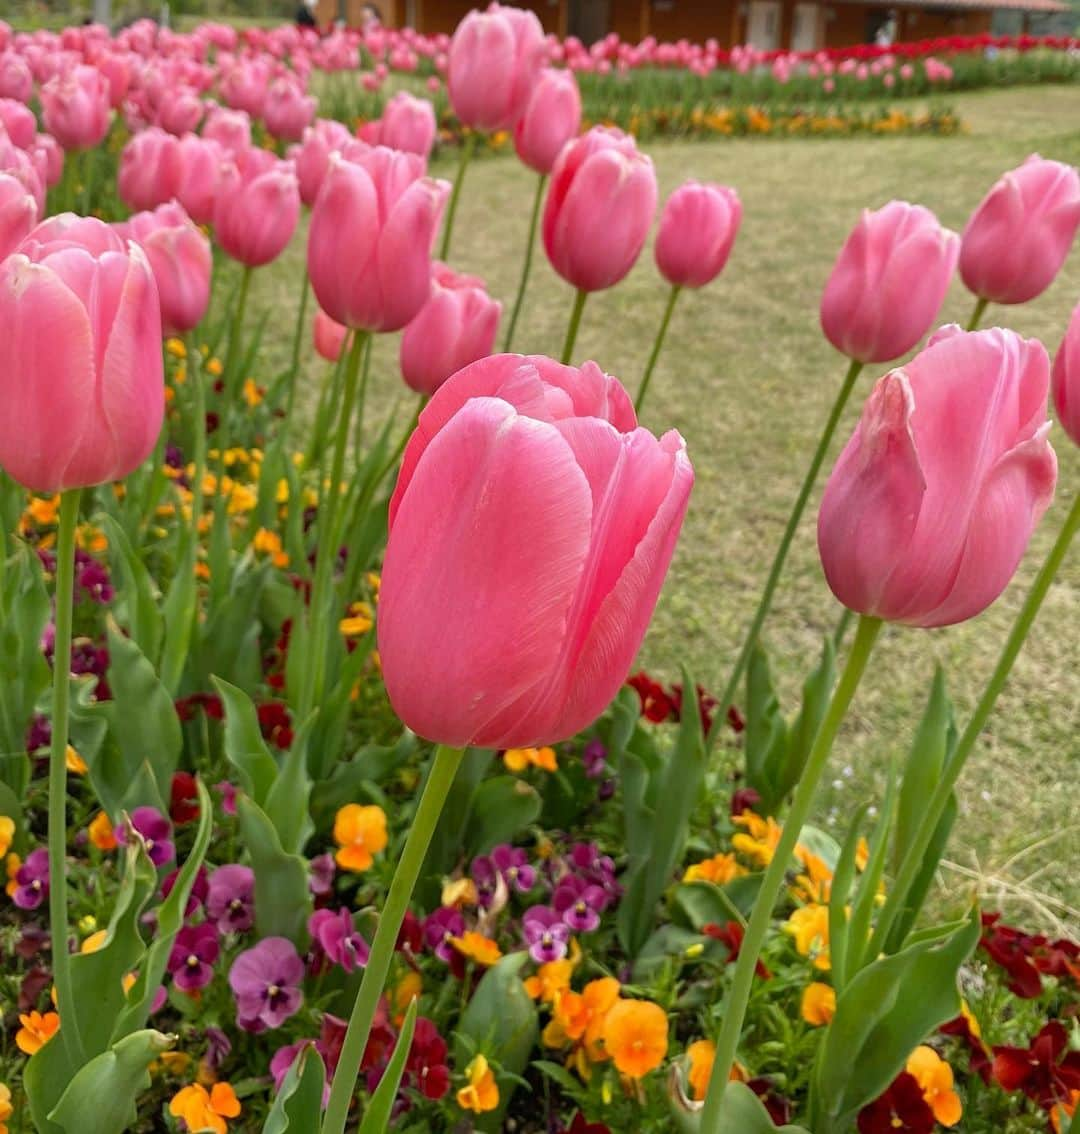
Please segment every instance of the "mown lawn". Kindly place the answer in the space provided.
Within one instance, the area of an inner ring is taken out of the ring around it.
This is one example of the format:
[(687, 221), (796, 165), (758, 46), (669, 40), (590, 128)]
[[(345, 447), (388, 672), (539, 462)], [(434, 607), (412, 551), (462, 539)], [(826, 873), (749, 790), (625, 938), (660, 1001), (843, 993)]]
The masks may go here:
[[(807, 460), (846, 364), (819, 334), (817, 310), (819, 295), (840, 244), (862, 208), (901, 198), (927, 205), (957, 229), (998, 174), (1034, 152), (1080, 163), (1080, 88), (1044, 87), (960, 96), (953, 103), (970, 128), (965, 137), (662, 142), (649, 145), (664, 194), (689, 176), (736, 185), (745, 206), (744, 224), (726, 273), (713, 287), (682, 298), (644, 415), (646, 426), (683, 432), (697, 469), (697, 483), (682, 541), (641, 660), (650, 670), (675, 681), (682, 659), (710, 689), (723, 684)], [(962, 816), (942, 881), (958, 899), (973, 888), (972, 870), (985, 892), (1020, 903), (1019, 916), (1042, 922), (1058, 917), (1078, 929), (1080, 838), (1075, 799), (1080, 733), (1080, 546), (1050, 596), (984, 740), (971, 760), (962, 784)], [(935, 632), (888, 631), (835, 752), (835, 778), (822, 805), (822, 821), (842, 821), (858, 803), (879, 793), (887, 765), (907, 745), (937, 662), (946, 666), (961, 725), (986, 680), (1024, 590), (1060, 525), (1065, 503), (1080, 487), (1080, 457), (1060, 432), (1061, 499), (1044, 522), (1017, 580), (993, 609), (967, 625)], [(514, 295), (535, 177), (509, 157), (474, 164), (461, 203), (451, 259), (454, 267), (481, 275), (508, 306)], [(793, 712), (798, 688), (839, 612), (823, 581), (810, 518), (799, 536), (766, 636), (786, 701)], [(575, 359), (593, 358), (635, 390), (665, 298), (651, 256), (646, 254), (625, 283), (589, 301)], [(558, 354), (572, 295), (539, 254), (516, 349)], [(1080, 292), (1080, 259), (1076, 254), (1047, 294), (1019, 310), (992, 308), (987, 319), (1042, 338), (1053, 351)], [(303, 246), (299, 238), (284, 261), (259, 275), (255, 294), (276, 305), (263, 358), (273, 370), (287, 356)], [(404, 394), (396, 370), (397, 336), (378, 342), (371, 400), (384, 410)], [(971, 299), (957, 282), (944, 308), (944, 320), (967, 320)], [(314, 389), (323, 368), (305, 343), (307, 378)], [(849, 424), (880, 368), (863, 375)], [(453, 176), (455, 154), (434, 163), (437, 175)]]

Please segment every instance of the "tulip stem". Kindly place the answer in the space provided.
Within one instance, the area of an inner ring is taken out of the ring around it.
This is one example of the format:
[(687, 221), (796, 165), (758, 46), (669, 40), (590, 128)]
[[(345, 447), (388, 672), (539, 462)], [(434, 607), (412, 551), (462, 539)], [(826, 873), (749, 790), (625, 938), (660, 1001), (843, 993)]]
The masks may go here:
[(561, 360), (564, 365), (568, 365), (572, 356), (588, 294), (584, 289), (577, 289), (563, 348)]
[(287, 381), (285, 415), (283, 421), (283, 431), (286, 447), (291, 428), (295, 402), (296, 389), (298, 382), (298, 369), (301, 343), (306, 320), (306, 313), (310, 291), (309, 280), (305, 270), (302, 278), (301, 293), (293, 339), (290, 366)]
[(203, 507), (203, 481), (205, 477), (207, 444), (206, 425), (206, 403), (204, 381), (201, 365), (201, 357), (195, 345), (193, 333), (185, 337), (185, 360), (187, 381), (191, 383), (193, 401), (191, 426), (193, 439), (194, 473), (191, 489), (192, 495), (192, 516), (193, 536), (197, 544), (199, 536), (199, 528)]
[(780, 838), (764, 876), (738, 955), (731, 989), (723, 1006), (723, 1021), (717, 1041), (717, 1048), (699, 1128), (702, 1134), (720, 1134), (723, 1097), (734, 1061), (760, 952), (771, 922), (773, 910), (838, 732), (864, 673), (882, 624), (881, 620), (864, 615), (860, 618), (853, 646), (814, 742), (782, 829)]
[(897, 917), (905, 911), (908, 894), (923, 865), (924, 858), (965, 763), (982, 732), (1073, 539), (1080, 530), (1080, 492), (1078, 492), (1057, 538), (1037, 576), (1016, 619), (988, 684), (922, 812), (922, 820), (903, 860), (879, 917), (866, 956), (875, 957), (883, 951)]
[(712, 726), (706, 739), (707, 751), (711, 750), (733, 703), (739, 683), (746, 669), (768, 613), (792, 543), (841, 417), (852, 392), (856, 380), (864, 364), (852, 359), (835, 400), (788, 520), (747, 635), (719, 702)]
[(670, 291), (657, 335), (652, 348), (635, 402), (635, 413), (640, 414), (651, 380), (656, 365), (664, 343), (672, 315), (681, 290), (680, 285), (673, 285)]
[(463, 756), (463, 749), (440, 745), (436, 750), (422, 795), (415, 813), (382, 910), (359, 992), (354, 1005), (335, 1074), (322, 1127), (322, 1134), (343, 1134), (362, 1058), (408, 905), (446, 798)]
[(517, 293), (503, 347), (503, 353), (510, 353), (512, 343), (530, 275), (538, 225), (543, 198), (543, 194), (547, 179), (546, 173), (538, 177), (522, 271)]
[(370, 334), (366, 334), (357, 398), (356, 421), (354, 443), (355, 451), (358, 459), (362, 447), (365, 413), (365, 407), (374, 337)]
[(328, 416), (332, 407), (344, 362), (348, 355), (349, 341), (347, 336), (343, 341), (338, 357), (326, 370), (320, 393), (311, 437), (303, 466), (305, 470), (312, 468), (317, 462), (321, 463), (321, 459), (325, 444), (325, 436)]
[(223, 420), (232, 407), (239, 384), (238, 374), (242, 339), (242, 330), (250, 284), (253, 269), (245, 264), (242, 272), (229, 340), (224, 374), (225, 403), (222, 415)]
[(978, 327), (990, 301), (985, 298), (979, 297), (976, 301), (970, 318), (966, 327), (967, 332), (975, 331)]
[(476, 136), (474, 132), (468, 131), (465, 135), (461, 146), (458, 169), (453, 185), (448, 205), (439, 256), (440, 260), (445, 261), (448, 257), (455, 218), (460, 194), (467, 168), (473, 154)]
[(66, 866), (66, 804), (67, 792), (66, 755), (68, 743), (71, 645), (72, 637), (75, 536), (79, 512), (80, 488), (62, 492), (58, 528), (54, 605), (55, 638), (54, 642), (50, 764), (49, 771), (48, 832), (50, 938), (54, 979), (61, 1022), (60, 1033), (71, 1067), (80, 1068), (86, 1060), (75, 1011), (68, 945)]

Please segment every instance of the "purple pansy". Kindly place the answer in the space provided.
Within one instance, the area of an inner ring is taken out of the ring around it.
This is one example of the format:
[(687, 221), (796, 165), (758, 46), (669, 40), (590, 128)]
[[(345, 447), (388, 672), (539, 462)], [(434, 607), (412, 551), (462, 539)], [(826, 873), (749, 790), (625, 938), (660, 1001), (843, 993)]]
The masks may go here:
[(173, 975), (175, 986), (190, 994), (208, 985), (213, 977), (213, 964), (217, 961), (220, 951), (217, 931), (211, 923), (203, 923), (195, 927), (184, 927), (177, 933), (168, 961), (168, 971)]
[[(158, 809), (148, 806), (142, 806), (133, 810), (130, 816), (130, 824), (142, 838), (151, 861), (154, 865), (159, 867), (175, 859), (175, 848), (171, 840), (172, 830), (171, 823)], [(115, 830), (114, 834), (118, 842), (122, 844), (126, 842), (128, 833), (126, 824), (121, 824)]]
[(310, 866), (309, 888), (312, 894), (317, 897), (325, 897), (332, 893), (336, 869), (333, 855), (328, 852), (311, 859)]
[(528, 862), (527, 854), (523, 849), (513, 847), (507, 844), (501, 844), (492, 850), (491, 859), (494, 866), (504, 878), (508, 886), (522, 894), (527, 893), (533, 888), (536, 882), (536, 871)]
[(304, 998), (300, 986), (304, 976), (304, 964), (291, 941), (282, 937), (268, 937), (237, 956), (230, 970), (228, 980), (237, 1002), (237, 1025), (245, 1030), (255, 1032), (277, 1028), (300, 1009)]
[[(196, 874), (184, 913), (185, 918), (189, 918), (205, 903), (208, 893), (208, 875), (204, 867), (200, 866)], [(174, 887), (180, 872), (178, 867), (164, 878), (161, 888), (163, 898), (167, 898)]]
[(225, 815), (234, 816), (237, 814), (237, 806), (236, 802), (237, 792), (237, 788), (231, 782), (222, 780), (213, 785), (215, 790), (222, 796), (222, 809)]
[(591, 779), (599, 779), (603, 777), (606, 771), (606, 761), (607, 751), (603, 743), (599, 740), (594, 738), (585, 744), (582, 755), (583, 768), (587, 777)]
[(314, 941), (331, 963), (340, 965), (348, 974), (358, 967), (366, 966), (370, 951), (368, 944), (354, 927), (351, 912), (343, 906), (336, 914), (326, 909), (316, 910), (308, 920), (308, 931)]
[(209, 880), (206, 902), (207, 916), (216, 924), (219, 931), (236, 933), (250, 929), (254, 923), (254, 872), (248, 867), (237, 864), (227, 864), (217, 868)]
[(115, 595), (107, 569), (88, 553), (80, 549), (75, 554), (76, 582), (79, 594), (93, 602), (103, 605), (110, 603)]
[(555, 911), (545, 906), (537, 906), (529, 909), (525, 914), (523, 920), (523, 935), (533, 961), (542, 964), (558, 960), (565, 956), (568, 950), (569, 928)]
[(423, 927), (426, 944), (437, 957), (446, 963), (450, 963), (456, 954), (451, 942), (451, 938), (461, 936), (465, 930), (464, 919), (459, 911), (451, 907), (444, 907), (435, 911), (424, 920)]
[(600, 886), (588, 883), (576, 876), (570, 875), (563, 879), (556, 888), (552, 898), (552, 905), (556, 913), (566, 924), (568, 928), (576, 932), (591, 932), (599, 926), (601, 914), (608, 904), (608, 896)]
[(205, 1030), (207, 1042), (207, 1049), (203, 1060), (209, 1068), (215, 1072), (220, 1069), (232, 1050), (232, 1044), (225, 1032), (214, 1026), (208, 1026)]
[(49, 893), (49, 862), (47, 849), (39, 848), (29, 853), (15, 875), (14, 880), (16, 884), (12, 897), (16, 907), (28, 910), (37, 909), (43, 902)]

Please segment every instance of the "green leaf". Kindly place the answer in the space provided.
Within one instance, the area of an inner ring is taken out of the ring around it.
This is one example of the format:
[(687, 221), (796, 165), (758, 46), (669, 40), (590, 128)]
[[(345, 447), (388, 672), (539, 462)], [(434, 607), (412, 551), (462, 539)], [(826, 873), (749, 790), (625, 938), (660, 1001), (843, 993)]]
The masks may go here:
[(831, 883), (829, 897), (829, 951), (831, 980), (838, 995), (845, 986), (847, 971), (848, 937), (848, 904), (856, 873), (856, 858), (862, 827), (870, 805), (864, 804), (857, 811), (850, 825), (838, 859)]
[(212, 680), (225, 708), (224, 737), (225, 756), (237, 771), (241, 788), (262, 808), (278, 773), (278, 765), (263, 739), (255, 706), (244, 691), (215, 676)]
[(897, 802), (895, 770), (891, 765), (881, 813), (870, 840), (868, 861), (859, 881), (856, 898), (853, 905), (848, 931), (848, 961), (847, 974), (849, 979), (875, 956), (870, 951), (872, 918), (876, 906), (887, 859), (890, 833), (894, 824)]
[(647, 984), (658, 979), (658, 975), (664, 966), (681, 958), (691, 946), (702, 946), (703, 950), (699, 955), (699, 959), (719, 964), (724, 962), (727, 956), (727, 949), (722, 943), (680, 926), (667, 924), (659, 927), (643, 945), (634, 962), (632, 973), (634, 983)]
[(417, 1001), (415, 997), (410, 1003), (392, 1055), (368, 1106), (358, 1130), (358, 1134), (382, 1134), (391, 1129), (392, 1113), (400, 1082), (411, 1047), (417, 1013)]
[(23, 1073), (23, 1085), (33, 1125), (38, 1134), (64, 1134), (64, 1129), (48, 1119), (49, 1115), (73, 1079), (73, 1070), (60, 1036), (55, 1035), (28, 1060)]
[[(754, 1092), (742, 1082), (733, 1081), (728, 1084), (724, 1094), (716, 1134), (811, 1134), (804, 1127), (795, 1125), (775, 1126), (765, 1106)], [(670, 1097), (672, 1112), (683, 1134), (697, 1134), (700, 1129), (700, 1114), (687, 1109), (675, 1094)]]
[(351, 759), (339, 761), (328, 778), (313, 785), (311, 796), (311, 812), (317, 831), (329, 830), (337, 811), (346, 804), (364, 798), (367, 784), (381, 784), (409, 759), (417, 749), (417, 739), (415, 734), (406, 729), (394, 747), (369, 745), (358, 749)]
[(722, 925), (729, 921), (745, 922), (751, 911), (763, 878), (763, 874), (750, 874), (733, 879), (722, 886), (703, 880), (697, 880), (679, 884), (672, 894), (673, 916), (699, 932), (707, 923)]
[(542, 800), (538, 792), (525, 781), (514, 776), (507, 775), (485, 780), (473, 794), (472, 811), (466, 838), (467, 851), (470, 857), (487, 853), (498, 844), (510, 842), (538, 819), (542, 809)]
[(162, 607), (164, 633), (161, 657), (161, 682), (175, 699), (180, 693), (184, 674), (189, 657), (196, 618), (198, 595), (198, 584), (195, 573), (197, 554), (197, 542), (188, 524), (179, 527), (179, 546), (175, 571)]
[(307, 1134), (318, 1129), (321, 1113), (325, 1074), (323, 1061), (312, 1043), (304, 1047), (287, 1072), (262, 1129), (262, 1134)]
[(977, 908), (965, 921), (944, 926), (914, 939), (902, 952), (876, 960), (857, 973), (837, 999), (836, 1012), (821, 1045), (811, 1087), (812, 1128), (825, 1131), (845, 1128), (861, 1107), (879, 1096), (899, 1073), (912, 1050), (934, 1030), (961, 1010), (957, 982), (959, 970), (976, 946), (981, 928)]
[(317, 713), (313, 713), (296, 732), (291, 746), (285, 755), (280, 771), (266, 795), (265, 811), (277, 832), (285, 853), (299, 853), (313, 830), (309, 809), (311, 782), (307, 768), (309, 743)]
[(747, 669), (747, 697), (744, 742), (747, 785), (757, 791), (761, 797), (760, 809), (766, 814), (775, 814), (783, 798), (777, 783), (779, 767), (785, 760), (788, 742), (788, 730), (772, 680), (767, 654), (758, 644), (752, 652)]
[(114, 606), (114, 615), (147, 658), (156, 663), (158, 659), (164, 634), (164, 620), (158, 605), (157, 591), (149, 570), (136, 552), (121, 525), (110, 515), (102, 514), (95, 518), (107, 535), (110, 565), (118, 576), (116, 590), (117, 600)]
[(240, 833), (249, 853), (255, 877), (255, 907), (257, 937), (281, 936), (291, 939), (302, 953), (307, 943), (306, 925), (311, 908), (307, 863), (301, 856), (284, 851), (273, 824), (262, 809), (244, 793), (237, 796), (237, 808)]
[[(321, 701), (309, 752), (309, 770), (316, 783), (330, 776), (341, 761), (349, 719), (353, 710), (352, 693), (366, 666), (371, 665), (371, 653), (375, 645), (374, 628), (356, 642), (355, 648), (347, 655), (337, 674), (336, 682)], [(294, 647), (290, 646), (290, 658)]]
[(48, 1118), (67, 1134), (123, 1134), (137, 1122), (136, 1100), (141, 1092), (150, 1086), (149, 1065), (174, 1042), (174, 1038), (154, 1030), (141, 1030), (126, 1036), (110, 1049), (94, 1058), (77, 1072)]
[(905, 898), (905, 902), (896, 919), (884, 947), (885, 953), (895, 953), (901, 948), (907, 939), (924, 904), (936, 874), (958, 814), (958, 805), (955, 791), (950, 796), (929, 844), (920, 869)]
[(520, 952), (505, 956), (484, 974), (458, 1025), (459, 1038), (456, 1044), (455, 1065), (462, 1067), (468, 1062), (468, 1047), (491, 1055), (499, 1064), (497, 1079), (500, 1096), (499, 1107), (477, 1119), (476, 1128), (482, 1131), (501, 1130), (502, 1120), (517, 1084), (515, 1078), (524, 1072), (538, 1037), (537, 1011), (518, 974), (528, 960), (528, 953)]
[[(269, 564), (256, 564), (249, 556), (237, 562), (230, 578), (228, 574), (228, 547), (224, 554), (225, 566), (218, 568), (223, 592), (213, 605), (210, 617), (200, 625), (191, 663), (193, 680), (203, 689), (213, 674), (251, 693), (257, 689), (262, 678), (259, 644), (260, 625), (257, 616), (263, 588), (271, 568)], [(213, 589), (215, 566), (211, 561), (211, 585)], [(213, 532), (218, 531), (217, 516), (210, 540), (213, 549)], [(228, 521), (223, 518), (221, 527), (228, 531)]]
[(828, 634), (823, 641), (821, 660), (803, 684), (801, 709), (790, 727), (785, 761), (778, 775), (778, 789), (785, 798), (794, 788), (801, 776), (815, 739), (828, 708), (835, 680), (835, 645), (832, 637)]

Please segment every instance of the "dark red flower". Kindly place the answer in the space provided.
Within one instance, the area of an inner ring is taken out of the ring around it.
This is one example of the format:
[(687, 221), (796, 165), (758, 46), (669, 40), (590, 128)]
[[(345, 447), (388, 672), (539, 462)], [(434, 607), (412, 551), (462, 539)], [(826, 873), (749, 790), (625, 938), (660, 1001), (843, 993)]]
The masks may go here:
[(224, 716), (224, 709), (222, 701), (216, 694), (197, 693), (178, 699), (174, 702), (175, 709), (181, 721), (193, 720), (198, 709), (202, 709), (210, 720), (222, 720)]
[(641, 704), (641, 714), (654, 723), (661, 723), (675, 718), (675, 706), (673, 701), (660, 684), (652, 679), (643, 671), (628, 678), (627, 682), (638, 694)]
[[(724, 944), (728, 950), (727, 963), (732, 964), (737, 961), (744, 937), (744, 929), (737, 921), (727, 921), (723, 926), (713, 923), (709, 923), (703, 926), (702, 933), (707, 936)], [(772, 974), (759, 958), (755, 967), (756, 974), (762, 979), (766, 980), (771, 979)]]
[(257, 708), (257, 714), (260, 727), (264, 738), (282, 748), (287, 748), (291, 746), (293, 739), (293, 733), (288, 709), (284, 702), (275, 701), (261, 703)]
[(857, 1123), (858, 1134), (932, 1134), (935, 1126), (935, 1119), (932, 1109), (925, 1100), (922, 1090), (914, 1076), (905, 1071), (900, 1074), (879, 1098), (865, 1107), (859, 1113)]
[(1075, 983), (1080, 983), (1080, 947), (1074, 942), (1067, 939), (1060, 939), (1053, 942), (1047, 942), (1032, 949), (1032, 962), (1040, 973), (1060, 979), (1070, 979)]
[(746, 1085), (758, 1096), (768, 1112), (774, 1124), (778, 1126), (783, 1126), (790, 1122), (792, 1115), (792, 1106), (789, 1100), (775, 1091), (773, 1082), (766, 1077), (758, 1077), (748, 1081)]
[(969, 1052), (969, 1068), (980, 1077), (984, 1083), (990, 1084), (992, 1064), (988, 1049), (980, 1037), (973, 1032), (967, 1017), (962, 1014), (938, 1028), (941, 1034), (960, 1038), (966, 1045)]
[(395, 944), (395, 951), (402, 952), (409, 952), (417, 956), (422, 952), (424, 944), (424, 935), (423, 924), (411, 911), (407, 911)]
[(1037, 1034), (1028, 1048), (994, 1046), (993, 1077), (1007, 1091), (1021, 1091), (1046, 1110), (1071, 1099), (1071, 1091), (1080, 1091), (1080, 1052), (1068, 1051), (1068, 1033), (1059, 1021), (1049, 1021)]
[[(697, 685), (696, 689), (699, 715), (701, 720), (703, 732), (707, 735), (711, 729), (713, 712), (717, 706), (717, 701), (701, 685)], [(674, 714), (676, 720), (681, 719), (683, 703), (683, 689), (680, 683), (672, 687), (670, 698), (674, 707)]]
[(1000, 923), (1000, 914), (983, 914), (982, 919), (984, 931), (979, 944), (994, 962), (1005, 971), (1008, 977), (1007, 986), (1017, 997), (1028, 999), (1038, 997), (1042, 991), (1042, 983), (1039, 971), (1030, 959), (1032, 949), (1045, 942), (1045, 938), (1028, 935), (1017, 929)]
[(761, 800), (760, 793), (749, 787), (736, 789), (732, 796), (730, 806), (730, 812), (733, 817), (741, 816), (745, 810), (755, 811)]
[(570, 1126), (567, 1130), (567, 1134), (611, 1134), (610, 1128), (603, 1123), (591, 1123), (586, 1120), (582, 1112), (578, 1111), (575, 1116)]
[(732, 704), (727, 711), (727, 721), (730, 728), (737, 734), (745, 731), (745, 720), (738, 708)]
[(181, 825), (197, 819), (199, 814), (197, 784), (194, 776), (188, 772), (178, 771), (173, 776), (171, 784), (170, 807), (170, 817), (175, 824)]
[(450, 1073), (446, 1063), (447, 1045), (432, 1020), (418, 1016), (406, 1066), (404, 1083), (420, 1091), (427, 1099), (440, 1100), (448, 1091), (450, 1083)]

